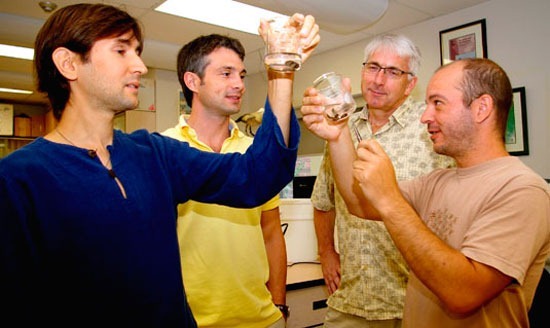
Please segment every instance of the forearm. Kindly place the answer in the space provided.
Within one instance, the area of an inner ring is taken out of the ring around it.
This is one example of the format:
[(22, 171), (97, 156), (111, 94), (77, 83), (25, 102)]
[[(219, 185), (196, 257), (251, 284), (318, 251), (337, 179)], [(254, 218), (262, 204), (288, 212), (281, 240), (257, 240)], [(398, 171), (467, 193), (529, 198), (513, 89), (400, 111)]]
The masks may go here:
[(286, 252), (284, 248), (284, 242), (283, 247), (276, 251), (272, 252), (270, 256), (268, 253), (269, 268), (270, 266), (269, 275), (269, 279), (267, 283), (267, 287), (271, 294), (272, 298), (274, 304), (286, 304), (286, 287), (287, 271)]
[(285, 239), (282, 232), (279, 209), (276, 208), (271, 210), (262, 212), (261, 224), (269, 267), (269, 279), (267, 283), (267, 287), (271, 294), (274, 304), (286, 304), (286, 290), (287, 268), (287, 259)]
[(268, 76), (268, 99), (271, 105), (272, 110), (276, 118), (282, 132), (286, 146), (289, 142), (290, 125), (292, 105), (293, 88), (294, 72), (283, 72), (277, 71), (267, 68)]
[(317, 239), (318, 249), (319, 255), (322, 257), (324, 253), (331, 252), (335, 252), (334, 239), (335, 210), (323, 211), (314, 208), (314, 226)]
[(266, 246), (269, 266), (269, 278), (267, 286), (272, 296), (273, 302), (276, 304), (286, 304), (286, 290), (287, 268), (287, 258), (284, 237), (282, 235), (278, 238), (272, 238), (273, 240), (266, 242)]
[(356, 159), (356, 150), (353, 144), (349, 130), (346, 125), (342, 130), (338, 138), (328, 141), (332, 170), (335, 183), (340, 193), (343, 198), (350, 213), (359, 217), (366, 218), (367, 212), (363, 207), (367, 202), (361, 192), (353, 175), (353, 164)]
[(334, 229), (336, 212), (334, 208), (328, 211), (322, 211), (314, 208), (314, 223), (318, 244), (318, 248), (323, 276), (329, 294), (333, 294), (340, 286), (340, 260), (339, 255), (336, 251), (334, 236)]
[(496, 270), (467, 258), (464, 254), (448, 245), (430, 230), (424, 223), (415, 211), (402, 197), (392, 204), (388, 204), (387, 209), (380, 210), (386, 227), (394, 242), (412, 271), (442, 302), (451, 312), (460, 313), (466, 313), (478, 307), (491, 298), (500, 285), (503, 289), (510, 280)]

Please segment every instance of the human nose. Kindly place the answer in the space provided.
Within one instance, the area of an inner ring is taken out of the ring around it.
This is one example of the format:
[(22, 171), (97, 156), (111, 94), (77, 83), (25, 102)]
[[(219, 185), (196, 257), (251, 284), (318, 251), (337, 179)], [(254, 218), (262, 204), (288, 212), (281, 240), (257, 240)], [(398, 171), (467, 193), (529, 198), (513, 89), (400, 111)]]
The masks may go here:
[(140, 74), (141, 75), (147, 74), (148, 70), (142, 59), (139, 55), (135, 54), (136, 58), (134, 64), (132, 68), (132, 71)]
[(384, 68), (380, 67), (378, 71), (374, 74), (374, 81), (378, 83), (384, 83), (387, 77), (386, 72), (386, 68)]
[(233, 79), (234, 80), (233, 84), (233, 88), (241, 90), (244, 90), (245, 88), (245, 82), (243, 77), (239, 76), (238, 76)]
[(432, 121), (433, 121), (433, 110), (430, 105), (427, 105), (424, 111), (421, 116), (420, 121), (421, 119), (421, 123), (426, 124)]

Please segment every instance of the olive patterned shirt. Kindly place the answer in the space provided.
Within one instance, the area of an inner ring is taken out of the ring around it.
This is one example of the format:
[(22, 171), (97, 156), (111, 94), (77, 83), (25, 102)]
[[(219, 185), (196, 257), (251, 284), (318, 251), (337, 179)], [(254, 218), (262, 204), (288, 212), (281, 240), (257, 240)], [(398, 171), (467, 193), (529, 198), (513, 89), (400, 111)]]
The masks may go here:
[[(314, 207), (325, 212), (336, 207), (336, 241), (341, 261), (341, 280), (339, 289), (328, 298), (328, 306), (341, 312), (363, 317), (369, 320), (402, 319), (405, 291), (408, 278), (408, 268), (382, 222), (366, 220), (350, 215), (342, 198), (335, 188), (326, 147), (324, 156), (311, 198)], [(376, 138), (392, 160), (398, 180), (407, 180), (431, 171), (436, 168), (454, 166), (454, 162), (451, 158), (434, 153), (426, 126), (419, 121), (425, 107), (424, 103), (414, 102), (410, 96), (392, 115), (387, 123), (373, 135), (369, 121), (367, 108), (353, 114), (350, 118), (348, 124), (355, 124), (363, 139)], [(357, 144), (356, 137), (352, 134), (353, 142)]]

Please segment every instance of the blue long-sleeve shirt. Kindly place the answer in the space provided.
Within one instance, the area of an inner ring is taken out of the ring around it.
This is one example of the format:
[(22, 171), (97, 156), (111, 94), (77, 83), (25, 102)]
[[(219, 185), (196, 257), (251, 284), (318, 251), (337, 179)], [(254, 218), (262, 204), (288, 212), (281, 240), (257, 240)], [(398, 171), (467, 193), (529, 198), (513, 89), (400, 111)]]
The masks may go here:
[(115, 180), (97, 158), (89, 156), (86, 150), (69, 145), (59, 144), (40, 138), (0, 161), (0, 297), (7, 306), (0, 307), (0, 320), (11, 318), (22, 324), (52, 324), (56, 326), (191, 327), (197, 326), (187, 304), (182, 281), (176, 230), (176, 204), (192, 199), (240, 207), (250, 207), (260, 205), (275, 195), (293, 178), (300, 129), (293, 113), (289, 148), (285, 147), (282, 135), (267, 102), (262, 125), (257, 134), (253, 145), (246, 154), (218, 154), (198, 151), (181, 142), (142, 130), (129, 134), (115, 131), (113, 145), (109, 147), (113, 169), (127, 194), (125, 198)]

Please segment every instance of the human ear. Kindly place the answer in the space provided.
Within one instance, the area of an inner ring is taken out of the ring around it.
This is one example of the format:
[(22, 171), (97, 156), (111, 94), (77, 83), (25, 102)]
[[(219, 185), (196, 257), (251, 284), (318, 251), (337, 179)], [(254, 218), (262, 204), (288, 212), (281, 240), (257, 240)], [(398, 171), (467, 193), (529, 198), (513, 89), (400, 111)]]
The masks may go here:
[(76, 57), (75, 53), (64, 47), (59, 47), (54, 50), (52, 54), (52, 59), (54, 64), (58, 70), (66, 79), (71, 80), (75, 80), (77, 77), (77, 71), (76, 66), (74, 61)]
[(494, 102), (491, 96), (487, 94), (483, 94), (473, 101), (471, 108), (474, 112), (474, 118), (476, 122), (481, 122), (489, 118), (494, 110)]
[(415, 76), (413, 76), (408, 82), (407, 89), (406, 87), (405, 94), (406, 96), (410, 95), (414, 88), (418, 80), (419, 79)]
[(200, 85), (200, 79), (197, 74), (190, 72), (185, 72), (184, 75), (184, 82), (187, 88), (192, 91), (195, 92), (197, 92), (197, 86)]

